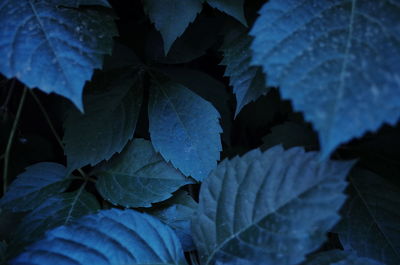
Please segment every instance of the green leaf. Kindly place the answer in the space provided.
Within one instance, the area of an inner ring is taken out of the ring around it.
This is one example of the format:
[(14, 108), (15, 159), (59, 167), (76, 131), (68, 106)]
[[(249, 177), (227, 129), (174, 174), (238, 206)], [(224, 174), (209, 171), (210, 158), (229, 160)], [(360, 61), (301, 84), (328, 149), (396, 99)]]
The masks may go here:
[(314, 152), (305, 153), (302, 148), (293, 148), (285, 152), (281, 146), (277, 146), (262, 153), (257, 149), (249, 152), (242, 157), (236, 157), (231, 160), (225, 160), (219, 164), (217, 168), (204, 182), (201, 187), (199, 203), (197, 214), (193, 219), (193, 235), (202, 263), (206, 265), (222, 263), (231, 264), (297, 264), (305, 259), (305, 255), (319, 248), (326, 238), (326, 234), (339, 220), (338, 211), (346, 199), (342, 192), (346, 186), (345, 178), (353, 162), (335, 162), (331, 161), (319, 162), (318, 153)]
[(350, 177), (350, 196), (343, 210), (343, 219), (336, 228), (335, 231), (339, 233), (340, 240), (345, 250), (350, 250), (355, 252), (360, 256), (366, 256), (382, 262), (388, 265), (400, 264), (400, 207), (400, 190), (388, 183), (381, 177), (367, 170), (358, 169), (353, 171)]
[(68, 226), (62, 226), (47, 232), (44, 239), (30, 246), (27, 251), (10, 262), (11, 265), (47, 265), (94, 264), (98, 265), (143, 264), (153, 264), (186, 265), (180, 243), (173, 231), (154, 217), (131, 210), (121, 210), (113, 209), (99, 212), (98, 214), (86, 216)]
[(88, 8), (84, 9), (77, 9), (81, 4), (104, 5), (105, 1), (66, 1), (46, 0), (38, 1), (24, 0), (18, 1), (0, 0), (0, 23), (2, 27), (0, 34), (0, 57), (3, 61), (0, 65), (0, 72), (9, 78), (16, 77), (30, 88), (36, 87), (47, 93), (54, 92), (71, 100), (82, 111), (82, 92), (85, 82), (91, 78), (94, 69), (102, 66), (103, 55), (111, 52), (112, 44), (112, 37), (117, 34), (112, 15), (111, 17), (107, 12)]
[(242, 23), (243, 25), (247, 26), (247, 24), (244, 13), (244, 8), (243, 10), (244, 4), (244, 0), (206, 0), (209, 5), (229, 15), (230, 15)]
[(65, 193), (50, 197), (46, 201), (24, 217), (18, 226), (9, 247), (9, 256), (14, 256), (22, 251), (24, 247), (36, 241), (42, 237), (47, 230), (54, 228), (58, 226), (67, 224), (79, 217), (95, 212), (100, 209), (100, 206), (93, 195), (81, 189), (75, 192)]
[(43, 162), (27, 167), (25, 172), (17, 176), (17, 177), (11, 184), (6, 194), (0, 199), (0, 207), (3, 209), (15, 212), (28, 211), (36, 208), (51, 196), (63, 192), (69, 185), (69, 181), (67, 178), (67, 173), (65, 167), (59, 164), (50, 162)]
[(190, 23), (194, 21), (198, 13), (200, 13), (202, 9), (202, 0), (143, 0), (144, 9), (157, 29), (160, 31), (164, 41), (164, 52), (167, 54), (173, 43), (179, 36), (181, 36)]
[(161, 153), (165, 160), (170, 161), (174, 166), (182, 171), (186, 176), (190, 176), (199, 181), (203, 179), (215, 168), (220, 157), (221, 145), (220, 134), (222, 130), (219, 124), (219, 114), (212, 105), (185, 87), (177, 83), (155, 76), (152, 80), (149, 102), (149, 129), (153, 145), (157, 151)]
[(252, 47), (254, 52), (253, 63), (262, 66), (264, 71), (268, 76), (268, 85), (279, 86), (283, 98), (292, 100), (294, 109), (303, 112), (305, 119), (311, 122), (319, 133), (323, 157), (328, 157), (337, 146), (356, 137), (361, 137), (366, 131), (375, 131), (384, 123), (395, 124), (400, 116), (399, 72), (400, 66), (400, 18), (399, 0), (389, 1), (362, 1), (352, 0), (312, 1), (272, 0), (265, 4), (260, 11), (260, 15), (251, 31), (251, 35), (255, 37)]
[(109, 162), (102, 165), (96, 172), (99, 178), (96, 184), (97, 189), (104, 198), (114, 204), (126, 207), (150, 207), (152, 203), (163, 201), (171, 197), (173, 192), (182, 186), (193, 182), (191, 179), (187, 178), (178, 170), (164, 160), (153, 148), (150, 142), (142, 139), (134, 139), (126, 148), (122, 153), (116, 156)]
[(221, 64), (226, 66), (225, 76), (230, 77), (230, 83), (236, 96), (237, 105), (236, 107), (235, 116), (237, 116), (240, 111), (244, 106), (252, 101), (254, 101), (262, 95), (267, 94), (270, 90), (270, 88), (266, 86), (266, 82), (264, 76), (260, 67), (255, 67), (250, 65), (252, 56), (250, 45), (253, 39), (247, 35), (247, 32), (243, 32), (239, 34), (237, 32), (234, 37), (229, 35), (225, 40), (222, 50), (224, 54), (224, 58), (221, 63)]
[(346, 265), (384, 265), (376, 261), (367, 258), (361, 257), (357, 257), (354, 253), (337, 250), (331, 250), (314, 255), (308, 258), (306, 262), (302, 263), (302, 265), (337, 265), (341, 264)]
[(191, 228), (191, 220), (197, 208), (197, 204), (190, 195), (189, 195), (184, 191), (178, 191), (173, 197), (162, 203), (157, 207), (150, 209), (149, 214), (155, 216), (173, 229), (180, 240), (184, 251), (191, 251), (195, 250), (195, 248), (192, 237)]
[(87, 93), (85, 96), (85, 115), (74, 108), (71, 109), (64, 124), (65, 129), (65, 133), (63, 141), (66, 145), (64, 151), (67, 157), (68, 170), (73, 170), (89, 164), (93, 166), (101, 161), (110, 159), (112, 155), (122, 150), (126, 144), (133, 136), (141, 107), (143, 90), (141, 77), (130, 68), (122, 70), (118, 69), (100, 75), (92, 81), (86, 89)]

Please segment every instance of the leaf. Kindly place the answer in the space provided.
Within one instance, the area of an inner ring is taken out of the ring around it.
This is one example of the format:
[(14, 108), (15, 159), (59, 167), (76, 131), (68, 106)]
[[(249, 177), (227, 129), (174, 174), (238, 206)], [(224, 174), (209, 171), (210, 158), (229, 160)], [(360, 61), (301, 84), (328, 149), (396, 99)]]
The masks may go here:
[(4, 241), (0, 241), (0, 263), (1, 265), (5, 264), (6, 258), (6, 253), (8, 246), (6, 242)]
[(111, 52), (112, 44), (112, 39), (117, 33), (112, 17), (104, 11), (85, 9), (70, 8), (89, 3), (91, 4), (104, 5), (104, 1), (61, 1), (49, 0), (37, 1), (23, 0), (19, 1), (4, 0), (0, 1), (0, 23), (2, 27), (0, 34), (0, 56), (3, 60), (0, 66), (0, 72), (9, 78), (16, 77), (30, 88), (36, 87), (47, 93), (54, 92), (71, 100), (78, 108), (82, 111), (82, 92), (85, 82), (91, 78), (94, 69), (102, 66), (103, 55)]
[(181, 36), (190, 23), (194, 21), (198, 13), (200, 13), (202, 9), (202, 0), (184, 0), (186, 1), (178, 0), (143, 0), (144, 9), (157, 29), (160, 31), (164, 41), (164, 52), (167, 54), (173, 43), (179, 36)]
[(343, 218), (334, 231), (339, 232), (339, 237), (344, 249), (353, 251), (360, 256), (365, 256), (382, 262), (388, 265), (400, 264), (400, 232), (399, 228), (400, 220), (400, 191), (394, 186), (388, 183), (381, 177), (369, 171), (363, 169), (353, 170), (350, 176), (350, 196), (343, 210)]
[(330, 251), (326, 251), (312, 256), (308, 258), (306, 262), (302, 263), (302, 265), (334, 265), (338, 264), (349, 265), (383, 265), (376, 261), (366, 258), (361, 257), (357, 257), (354, 253), (337, 250), (332, 250)]
[(153, 208), (148, 211), (149, 214), (155, 216), (173, 229), (180, 240), (184, 251), (194, 251), (195, 249), (194, 243), (192, 238), (191, 227), (191, 220), (197, 208), (197, 204), (190, 195), (183, 191), (178, 191), (175, 195), (166, 201), (160, 204), (159, 207)]
[(339, 219), (338, 211), (346, 199), (342, 192), (346, 186), (345, 178), (353, 162), (335, 162), (331, 161), (319, 162), (319, 154), (315, 152), (305, 153), (302, 148), (293, 148), (285, 152), (281, 146), (277, 146), (262, 153), (257, 149), (249, 152), (242, 157), (236, 157), (231, 160), (224, 160), (202, 184), (197, 214), (193, 219), (193, 236), (203, 265), (216, 264), (217, 259), (220, 264), (297, 264), (305, 259), (305, 255), (315, 250), (325, 241), (327, 232)]
[(17, 176), (17, 177), (11, 184), (6, 194), (0, 199), (0, 208), (16, 212), (28, 211), (37, 207), (51, 196), (63, 192), (69, 185), (69, 181), (66, 174), (67, 174), (65, 167), (59, 164), (50, 162), (41, 162), (28, 167), (27, 167), (25, 172)]
[(295, 122), (291, 122), (289, 121), (271, 128), (271, 133), (266, 135), (262, 139), (264, 143), (261, 147), (262, 151), (268, 149), (278, 144), (282, 144), (285, 149), (297, 146), (303, 146), (307, 150), (313, 150), (317, 149), (318, 145), (318, 139), (314, 131), (309, 127), (304, 124), (300, 124)]
[(283, 98), (292, 100), (294, 109), (304, 112), (305, 119), (311, 122), (319, 133), (323, 157), (328, 157), (337, 146), (356, 137), (361, 137), (366, 131), (376, 131), (383, 123), (396, 124), (400, 115), (399, 73), (400, 65), (400, 47), (399, 43), (400, 27), (400, 17), (399, 1), (359, 1), (355, 0), (311, 1), (272, 0), (265, 4), (260, 11), (260, 15), (250, 34), (255, 37), (252, 47), (254, 52), (253, 64), (262, 66), (264, 72), (268, 74), (268, 85), (279, 86)]
[(11, 265), (34, 264), (48, 265), (53, 264), (63, 265), (78, 264), (114, 265), (125, 264), (169, 264), (184, 265), (186, 264), (180, 244), (178, 239), (171, 229), (159, 221), (154, 217), (131, 210), (121, 210), (113, 209), (99, 212), (98, 214), (86, 216), (68, 226), (61, 226), (46, 233), (46, 237), (42, 240), (29, 247), (26, 252), (22, 254), (10, 262)]
[(240, 34), (234, 34), (238, 36), (226, 38), (222, 50), (224, 54), (224, 58), (221, 63), (222, 65), (226, 65), (225, 76), (230, 77), (230, 83), (236, 96), (237, 105), (236, 107), (235, 116), (237, 116), (240, 111), (244, 106), (252, 101), (254, 101), (262, 95), (267, 94), (271, 89), (265, 85), (266, 83), (264, 76), (260, 67), (255, 67), (250, 65), (252, 54), (250, 48), (252, 37), (247, 36), (247, 32), (243, 32)]
[(14, 256), (22, 251), (24, 247), (36, 241), (42, 237), (47, 230), (54, 228), (58, 226), (68, 224), (77, 218), (94, 212), (100, 209), (100, 206), (94, 196), (80, 188), (80, 190), (74, 192), (59, 194), (55, 196), (47, 198), (46, 201), (24, 217), (18, 226), (9, 247), (10, 252), (10, 256)]
[(102, 196), (107, 200), (116, 205), (121, 205), (125, 207), (151, 207), (151, 203), (159, 202), (170, 198), (177, 189), (182, 186), (194, 182), (186, 177), (178, 170), (164, 160), (153, 148), (150, 142), (142, 139), (134, 139), (121, 154), (113, 158), (110, 162), (103, 165), (97, 170), (98, 180), (96, 184), (97, 189)]
[(165, 160), (170, 161), (174, 166), (182, 171), (184, 175), (190, 176), (199, 181), (205, 178), (216, 166), (219, 159), (219, 154), (222, 148), (220, 138), (221, 128), (218, 121), (219, 117), (218, 113), (212, 105), (185, 87), (177, 83), (159, 78), (153, 78), (152, 81), (149, 102), (149, 129), (153, 145), (157, 151), (161, 153)]
[(229, 15), (230, 15), (236, 19), (240, 22), (245, 26), (247, 26), (247, 23), (244, 14), (244, 10), (243, 8), (244, 4), (244, 0), (206, 0), (209, 5)]
[(130, 68), (122, 70), (118, 69), (99, 76), (90, 83), (85, 97), (85, 114), (81, 113), (74, 108), (71, 109), (64, 124), (65, 129), (65, 133), (63, 141), (65, 145), (64, 151), (67, 157), (68, 170), (73, 170), (89, 164), (93, 166), (101, 161), (110, 159), (113, 154), (121, 152), (125, 145), (133, 136), (141, 107), (143, 91), (141, 77)]

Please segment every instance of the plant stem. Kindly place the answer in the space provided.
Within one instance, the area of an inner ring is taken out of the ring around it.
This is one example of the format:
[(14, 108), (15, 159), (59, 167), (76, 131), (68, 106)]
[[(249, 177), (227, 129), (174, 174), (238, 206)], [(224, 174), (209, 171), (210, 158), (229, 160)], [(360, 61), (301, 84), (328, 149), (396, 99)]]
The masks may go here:
[(22, 110), (22, 108), (24, 104), (25, 99), (27, 90), (28, 90), (27, 87), (24, 87), (22, 95), (19, 104), (14, 122), (9, 136), (8, 141), (4, 155), (4, 159), (3, 178), (3, 193), (4, 195), (7, 189), (8, 175), (8, 171), (9, 157), (13, 140), (15, 134)]

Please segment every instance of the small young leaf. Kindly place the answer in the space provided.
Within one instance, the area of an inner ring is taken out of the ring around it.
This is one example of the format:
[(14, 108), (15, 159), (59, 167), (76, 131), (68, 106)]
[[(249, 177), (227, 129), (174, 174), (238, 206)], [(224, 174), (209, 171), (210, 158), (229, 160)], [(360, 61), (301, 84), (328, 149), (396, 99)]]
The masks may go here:
[(64, 124), (65, 130), (64, 140), (68, 169), (73, 170), (89, 164), (93, 166), (101, 161), (110, 159), (113, 154), (120, 152), (126, 144), (133, 136), (141, 107), (143, 90), (140, 76), (131, 69), (129, 68), (123, 70), (118, 70), (111, 71), (99, 76), (92, 81), (86, 89), (88, 93), (85, 97), (85, 113), (83, 114), (74, 108), (71, 109)]
[(244, 25), (247, 26), (247, 24), (244, 13), (244, 0), (206, 0), (209, 5), (229, 15), (230, 15), (236, 19)]
[(252, 38), (247, 35), (246, 31), (234, 37), (228, 35), (222, 48), (224, 54), (224, 58), (220, 64), (226, 65), (225, 77), (227, 75), (230, 79), (230, 83), (236, 96), (237, 106), (236, 105), (235, 117), (244, 106), (252, 101), (255, 101), (259, 96), (267, 94), (269, 92), (270, 88), (266, 86), (266, 81), (260, 67), (255, 67), (250, 65), (252, 54), (250, 48)]
[(377, 130), (383, 123), (395, 124), (400, 116), (399, 70), (400, 66), (400, 45), (398, 39), (400, 32), (400, 12), (398, 0), (390, 1), (358, 1), (354, 0), (312, 1), (273, 0), (266, 3), (260, 11), (260, 15), (251, 31), (251, 35), (255, 37), (252, 47), (254, 52), (253, 63), (262, 66), (264, 71), (268, 76), (268, 85), (279, 86), (283, 98), (292, 100), (294, 109), (304, 112), (304, 118), (312, 123), (319, 134), (323, 157), (328, 157), (337, 146), (356, 137), (361, 137), (365, 132)]
[(37, 264), (46, 265), (94, 264), (98, 265), (143, 264), (152, 264), (187, 265), (179, 240), (171, 229), (154, 217), (131, 210), (121, 210), (113, 209), (99, 212), (98, 214), (86, 216), (68, 226), (62, 226), (47, 232), (45, 238), (30, 246), (26, 251), (10, 262), (11, 265), (33, 265)]
[(173, 192), (182, 186), (193, 182), (193, 180), (187, 178), (178, 170), (164, 160), (153, 148), (150, 142), (142, 139), (134, 139), (126, 148), (122, 153), (116, 156), (107, 163), (100, 166), (96, 171), (99, 178), (96, 184), (97, 189), (104, 198), (114, 204), (126, 207), (150, 207), (152, 203), (160, 202), (171, 197)]
[(383, 264), (374, 260), (362, 257), (357, 257), (354, 253), (337, 250), (331, 250), (314, 255), (308, 258), (306, 262), (305, 262), (300, 265), (337, 265), (341, 264), (346, 265), (383, 265)]
[(65, 167), (57, 163), (45, 162), (40, 163), (28, 167), (25, 172), (19, 175), (11, 184), (7, 192), (0, 200), (0, 208), (15, 212), (28, 211), (36, 208), (51, 196), (62, 192), (69, 186), (69, 181), (67, 178), (67, 173)]
[(177, 83), (158, 77), (152, 79), (149, 103), (149, 128), (153, 145), (167, 161), (171, 161), (172, 164), (183, 172), (186, 176), (190, 176), (199, 181), (203, 179), (215, 168), (220, 157), (221, 145), (220, 134), (222, 130), (219, 124), (219, 114), (215, 108), (209, 103), (185, 87)]
[(197, 203), (193, 199), (193, 198), (183, 191), (178, 191), (173, 197), (166, 201), (162, 203), (157, 207), (153, 209), (150, 209), (149, 213), (154, 216), (155, 216), (168, 225), (174, 230), (181, 242), (184, 251), (191, 251), (195, 250), (195, 248), (192, 237), (191, 228), (191, 220), (197, 208)]
[(369, 171), (360, 169), (354, 170), (350, 176), (350, 196), (343, 210), (343, 218), (334, 231), (339, 232), (339, 238), (345, 250), (350, 250), (355, 252), (360, 256), (366, 256), (382, 262), (388, 265), (393, 265), (400, 264), (400, 190), (386, 182), (383, 178)]
[(2, 0), (0, 4), (0, 23), (2, 27), (0, 34), (0, 57), (3, 61), (0, 65), (0, 72), (9, 78), (16, 77), (31, 88), (37, 87), (47, 93), (54, 92), (71, 100), (82, 111), (82, 92), (85, 82), (90, 79), (95, 68), (101, 68), (104, 54), (110, 53), (112, 46), (112, 37), (117, 34), (112, 16), (102, 11), (89, 9), (76, 9), (80, 4), (105, 5), (104, 1), (68, 1), (64, 0), (60, 1), (48, 0), (38, 1), (22, 0), (18, 1)]
[(82, 190), (75, 191), (77, 192), (63, 193), (46, 199), (46, 201), (24, 217), (18, 226), (11, 242), (8, 255), (13, 256), (21, 252), (23, 248), (41, 238), (47, 230), (51, 229), (60, 225), (64, 225), (69, 223), (75, 219), (94, 212), (100, 209), (100, 206), (94, 196), (89, 193)]
[(167, 54), (174, 41), (180, 36), (181, 36), (190, 23), (193, 22), (197, 15), (202, 9), (202, 4), (203, 0), (143, 0), (144, 11), (149, 15), (150, 19), (155, 25), (155, 26), (160, 32), (164, 41), (164, 52)]
[(305, 255), (317, 249), (324, 241), (327, 233), (339, 219), (338, 211), (346, 199), (342, 192), (346, 186), (345, 178), (353, 162), (335, 162), (331, 161), (319, 162), (318, 153), (314, 152), (305, 153), (302, 148), (293, 148), (286, 151), (279, 145), (262, 153), (258, 149), (250, 152), (241, 157), (236, 157), (231, 160), (224, 160), (203, 183), (200, 192), (200, 199), (197, 215), (192, 219), (194, 240), (197, 247), (203, 265), (217, 264), (216, 261), (227, 264), (297, 264), (305, 259)]

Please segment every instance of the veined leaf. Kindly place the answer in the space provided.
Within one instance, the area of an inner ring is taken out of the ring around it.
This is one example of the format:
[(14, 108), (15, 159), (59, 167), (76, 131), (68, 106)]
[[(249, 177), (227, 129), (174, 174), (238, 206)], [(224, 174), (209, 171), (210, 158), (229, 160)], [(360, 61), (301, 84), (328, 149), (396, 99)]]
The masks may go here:
[(190, 23), (194, 21), (198, 13), (200, 13), (202, 9), (202, 4), (203, 0), (143, 0), (144, 11), (149, 15), (150, 19), (155, 25), (155, 26), (160, 32), (164, 41), (164, 48), (165, 54), (167, 54), (174, 41), (180, 36), (181, 36)]
[(222, 48), (224, 54), (224, 58), (220, 64), (226, 65), (225, 77), (227, 75), (230, 79), (230, 83), (236, 96), (237, 106), (236, 105), (235, 117), (244, 106), (252, 101), (255, 101), (259, 96), (267, 94), (269, 92), (270, 88), (266, 86), (266, 82), (264, 76), (260, 67), (255, 67), (250, 65), (252, 54), (250, 48), (252, 38), (247, 35), (246, 31), (234, 37), (229, 36), (226, 40)]
[(62, 226), (47, 232), (45, 238), (30, 246), (27, 251), (10, 262), (11, 265), (27, 265), (32, 264), (51, 265), (56, 264), (60, 265), (81, 264), (111, 265), (130, 264), (153, 264), (186, 265), (179, 240), (171, 229), (154, 217), (131, 210), (118, 210), (114, 209), (102, 211), (97, 214), (84, 217), (68, 226)]
[(395, 124), (400, 116), (400, 75), (398, 69), (400, 69), (400, 18), (399, 0), (387, 1), (382, 0), (370, 1), (344, 0), (320, 1), (307, 0), (303, 1), (281, 0), (272, 0), (265, 4), (260, 11), (260, 16), (250, 33), (255, 37), (252, 47), (254, 52), (253, 63), (262, 66), (264, 71), (268, 76), (268, 85), (279, 86), (283, 97), (292, 100), (295, 109), (304, 112), (305, 119), (312, 122), (319, 134), (323, 156), (328, 157), (339, 144), (346, 142), (355, 137), (361, 137), (365, 132), (377, 130), (383, 123)]
[(247, 23), (244, 14), (244, 0), (206, 0), (209, 5), (220, 10), (221, 11), (226, 13), (226, 14), (230, 15), (239, 21), (244, 25), (247, 26)]
[(27, 168), (25, 172), (19, 175), (11, 184), (5, 195), (1, 198), (0, 203), (1, 208), (15, 212), (29, 211), (37, 207), (45, 201), (50, 196), (63, 192), (69, 186), (69, 181), (67, 178), (67, 173), (65, 167), (57, 163), (45, 162), (41, 162), (33, 165)]
[(184, 251), (189, 251), (196, 250), (192, 239), (191, 226), (191, 220), (197, 208), (197, 204), (190, 195), (189, 195), (184, 191), (178, 191), (173, 197), (162, 203), (157, 207), (150, 209), (149, 213), (162, 221), (168, 225), (173, 229), (180, 240)]
[(262, 153), (258, 149), (250, 152), (241, 157), (236, 157), (231, 160), (224, 160), (202, 184), (197, 215), (192, 219), (194, 241), (197, 246), (202, 264), (272, 264), (297, 264), (305, 259), (305, 255), (315, 250), (323, 243), (326, 238), (325, 234), (334, 226), (339, 219), (338, 211), (346, 199), (342, 192), (346, 186), (345, 178), (353, 162), (335, 162), (331, 161), (319, 162), (318, 153), (314, 152), (305, 153), (302, 148), (293, 148), (286, 151), (279, 145)]
[(308, 258), (306, 262), (302, 263), (302, 265), (337, 265), (341, 264), (346, 265), (383, 265), (383, 264), (374, 260), (362, 257), (357, 257), (354, 253), (337, 250), (331, 250), (314, 255)]
[(126, 148), (122, 153), (116, 156), (109, 162), (102, 165), (96, 171), (99, 178), (96, 184), (97, 189), (104, 198), (114, 204), (129, 207), (150, 207), (152, 203), (163, 201), (171, 197), (173, 193), (181, 186), (195, 182), (186, 177), (178, 170), (164, 160), (153, 148), (150, 142), (143, 139), (134, 139)]
[(88, 92), (85, 98), (85, 113), (83, 114), (74, 108), (71, 109), (64, 124), (65, 130), (64, 140), (65, 146), (65, 152), (67, 159), (68, 169), (73, 170), (89, 164), (93, 166), (101, 161), (110, 159), (113, 154), (121, 151), (129, 140), (133, 137), (142, 102), (143, 87), (142, 86), (141, 77), (129, 68), (124, 70), (119, 69), (100, 75), (92, 81), (86, 89)]
[(393, 265), (400, 264), (400, 232), (399, 228), (400, 222), (400, 190), (386, 182), (383, 178), (369, 171), (360, 169), (354, 170), (350, 176), (350, 196), (343, 210), (343, 218), (335, 230), (339, 235), (340, 240), (345, 250), (350, 250), (355, 252), (360, 256), (366, 256), (382, 262), (388, 265)]
[(23, 0), (18, 1), (0, 0), (0, 22), (2, 29), (0, 33), (0, 57), (3, 61), (0, 65), (0, 72), (9, 78), (16, 77), (30, 88), (36, 87), (47, 93), (54, 92), (71, 100), (82, 111), (82, 92), (85, 82), (91, 78), (94, 69), (102, 66), (103, 55), (111, 52), (112, 46), (112, 37), (116, 35), (116, 28), (113, 21), (113, 17), (104, 12), (90, 9), (76, 9), (80, 5), (105, 5), (105, 1), (69, 1), (43, 0), (39, 1)]
[(220, 156), (221, 146), (220, 134), (222, 130), (219, 124), (219, 114), (215, 108), (209, 103), (185, 87), (177, 83), (161, 78), (152, 78), (152, 81), (149, 103), (149, 128), (153, 145), (167, 161), (171, 161), (172, 164), (183, 172), (186, 176), (190, 176), (199, 181), (205, 178), (216, 166)]
[(8, 256), (14, 256), (21, 252), (23, 248), (41, 238), (47, 230), (51, 229), (58, 226), (67, 224), (79, 217), (92, 213), (100, 209), (100, 206), (94, 196), (82, 189), (75, 192), (63, 193), (46, 199), (46, 201), (24, 217), (18, 226), (14, 235), (13, 239), (10, 243)]

